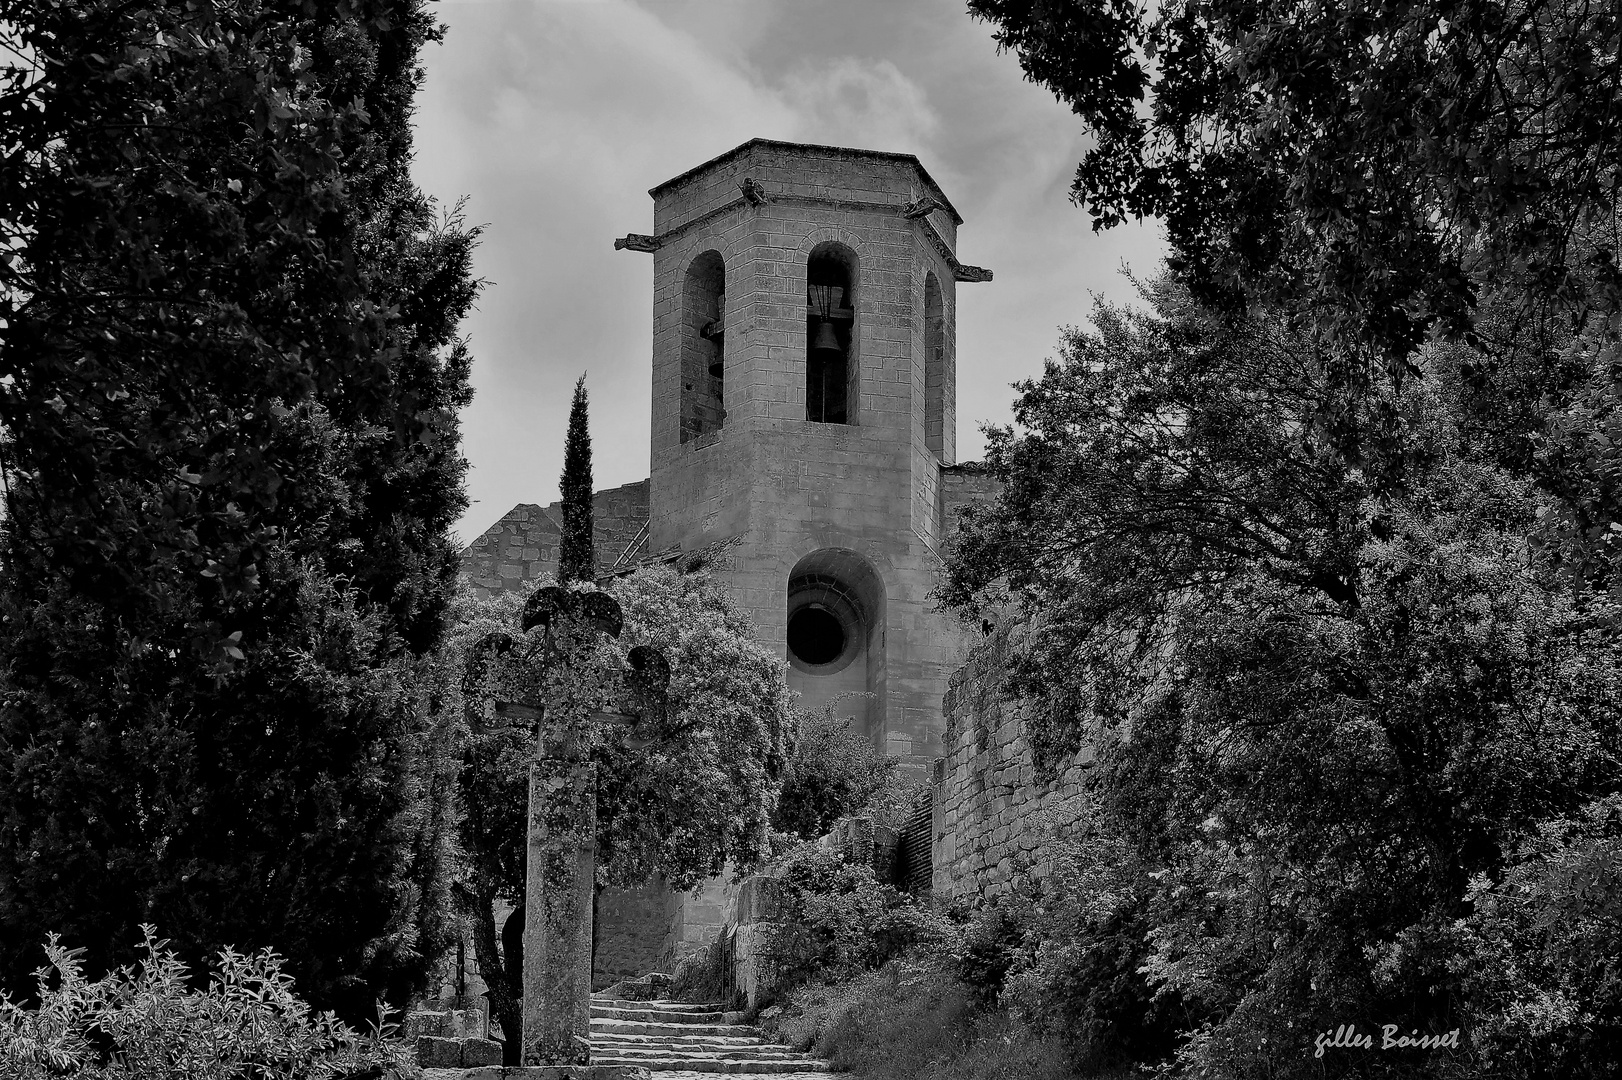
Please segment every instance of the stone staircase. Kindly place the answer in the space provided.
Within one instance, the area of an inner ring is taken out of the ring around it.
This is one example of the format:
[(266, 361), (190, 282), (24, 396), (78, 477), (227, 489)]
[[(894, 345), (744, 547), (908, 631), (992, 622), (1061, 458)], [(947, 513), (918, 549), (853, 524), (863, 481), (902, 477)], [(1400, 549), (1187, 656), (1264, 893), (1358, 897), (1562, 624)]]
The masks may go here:
[(736, 1022), (740, 1014), (727, 1012), (724, 1005), (698, 1005), (666, 1000), (631, 1001), (592, 998), (590, 1032), (593, 1065), (641, 1065), (657, 1075), (657, 1080), (681, 1080), (716, 1074), (747, 1074), (762, 1078), (778, 1077), (811, 1080), (831, 1076), (828, 1063), (765, 1041), (756, 1028)]

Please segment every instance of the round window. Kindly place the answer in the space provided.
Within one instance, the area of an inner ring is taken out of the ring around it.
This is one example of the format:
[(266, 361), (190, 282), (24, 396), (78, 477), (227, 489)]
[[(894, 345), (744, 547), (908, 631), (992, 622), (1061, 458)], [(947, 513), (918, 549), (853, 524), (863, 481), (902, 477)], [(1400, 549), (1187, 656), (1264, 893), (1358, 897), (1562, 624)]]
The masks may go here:
[(793, 656), (807, 666), (821, 666), (834, 662), (843, 654), (846, 644), (845, 630), (840, 621), (832, 612), (818, 605), (811, 605), (799, 609), (790, 616), (787, 628), (787, 644)]

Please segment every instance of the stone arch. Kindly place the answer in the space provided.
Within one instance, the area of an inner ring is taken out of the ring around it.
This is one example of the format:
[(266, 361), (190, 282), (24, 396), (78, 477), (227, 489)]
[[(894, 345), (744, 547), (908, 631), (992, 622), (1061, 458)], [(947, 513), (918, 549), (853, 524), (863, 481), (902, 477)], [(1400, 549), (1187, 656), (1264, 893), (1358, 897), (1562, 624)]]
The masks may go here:
[(721, 253), (712, 248), (697, 255), (689, 264), (683, 280), (681, 298), (680, 440), (684, 443), (720, 430), (724, 421), (725, 295), (725, 260)]
[(944, 301), (939, 279), (932, 270), (926, 272), (924, 286), (924, 400), (923, 418), (926, 447), (940, 460), (945, 460), (946, 331)]
[(802, 556), (788, 573), (785, 587), (786, 641), (790, 687), (800, 693), (806, 708), (818, 708), (843, 694), (868, 695), (842, 699), (835, 707), (839, 714), (853, 716), (868, 735), (882, 723), (884, 708), (886, 590), (880, 572), (868, 558), (849, 548), (823, 547)]
[(859, 381), (858, 351), (860, 307), (859, 296), (859, 258), (851, 247), (839, 240), (824, 240), (811, 248), (806, 258), (807, 290), (805, 371), (806, 419), (817, 423), (856, 424)]

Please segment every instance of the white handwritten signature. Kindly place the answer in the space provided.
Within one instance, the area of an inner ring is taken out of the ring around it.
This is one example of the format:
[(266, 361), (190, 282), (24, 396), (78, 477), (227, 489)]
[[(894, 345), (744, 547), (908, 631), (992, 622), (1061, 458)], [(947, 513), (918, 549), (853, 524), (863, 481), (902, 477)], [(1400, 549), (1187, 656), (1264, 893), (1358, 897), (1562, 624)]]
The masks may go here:
[[(1444, 1034), (1420, 1035), (1416, 1028), (1406, 1035), (1398, 1035), (1399, 1025), (1387, 1024), (1381, 1027), (1380, 1049), (1405, 1048), (1429, 1049), (1446, 1048), (1458, 1048), (1460, 1029), (1456, 1028)], [(1327, 1031), (1318, 1035), (1315, 1040), (1315, 1057), (1321, 1058), (1327, 1048), (1375, 1049), (1375, 1037), (1371, 1034), (1360, 1034), (1354, 1025), (1341, 1025), (1332, 1031)]]

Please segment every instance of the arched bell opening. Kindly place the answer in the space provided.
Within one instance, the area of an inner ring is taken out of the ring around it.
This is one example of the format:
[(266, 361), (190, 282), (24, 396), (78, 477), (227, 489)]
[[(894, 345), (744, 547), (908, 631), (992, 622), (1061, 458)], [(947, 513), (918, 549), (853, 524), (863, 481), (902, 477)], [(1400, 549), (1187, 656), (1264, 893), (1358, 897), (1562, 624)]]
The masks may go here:
[(944, 426), (945, 420), (946, 352), (944, 306), (940, 283), (934, 272), (927, 272), (924, 287), (924, 333), (925, 349), (924, 382), (924, 429), (926, 446), (939, 460), (944, 460), (945, 436)]
[(724, 421), (724, 351), (725, 273), (724, 260), (718, 252), (710, 249), (695, 258), (686, 272), (682, 297), (681, 441), (685, 442), (720, 429)]
[(790, 688), (800, 693), (802, 706), (813, 710), (837, 699), (835, 713), (856, 718), (859, 728), (869, 734), (883, 718), (885, 661), (885, 592), (882, 580), (868, 559), (849, 549), (826, 548), (803, 557), (788, 576), (786, 595), (786, 640)]
[(806, 414), (809, 421), (844, 424), (854, 422), (857, 379), (857, 367), (854, 349), (857, 314), (857, 261), (853, 250), (832, 241), (818, 244), (809, 255), (807, 267), (806, 362)]

